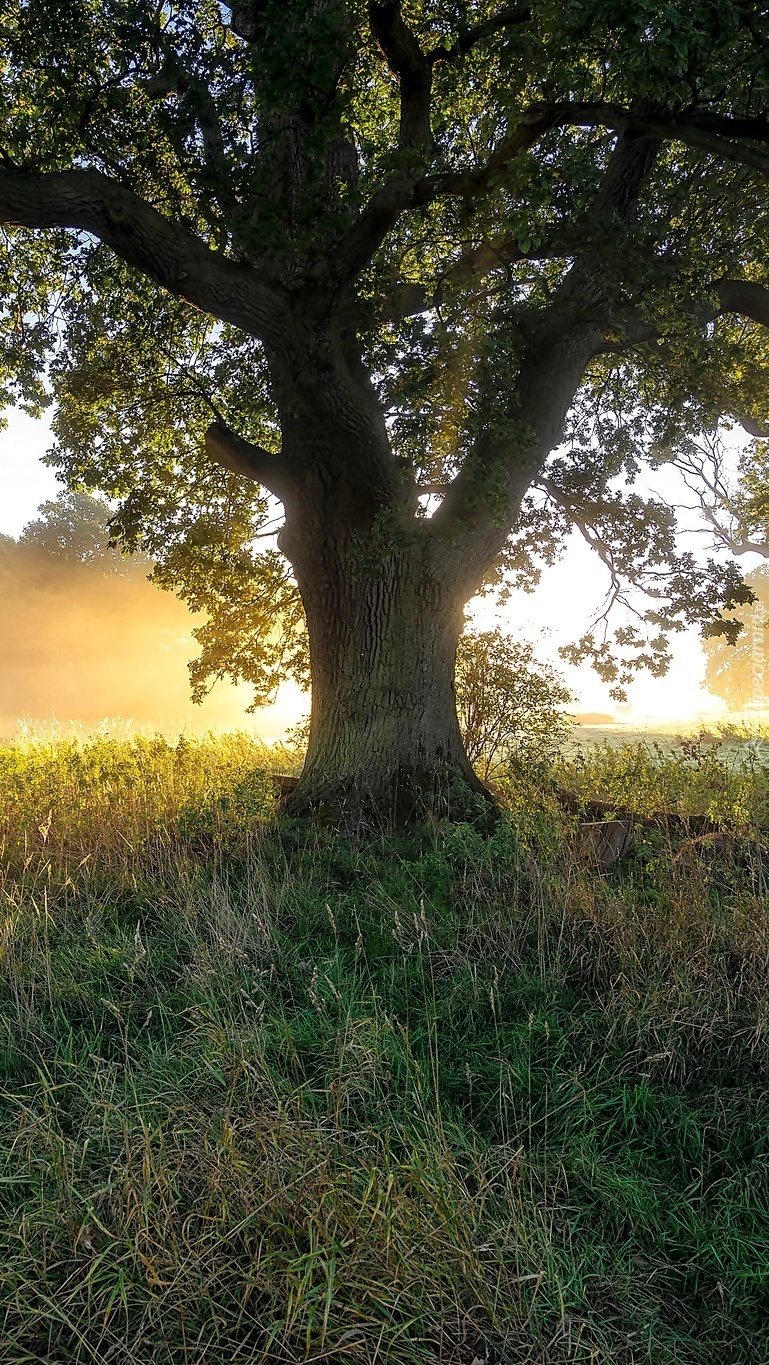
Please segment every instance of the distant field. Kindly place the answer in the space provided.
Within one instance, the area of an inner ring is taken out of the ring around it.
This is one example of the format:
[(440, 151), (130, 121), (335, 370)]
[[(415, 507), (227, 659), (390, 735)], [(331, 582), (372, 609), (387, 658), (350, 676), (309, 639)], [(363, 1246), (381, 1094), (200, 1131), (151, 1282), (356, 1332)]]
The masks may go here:
[[(638, 747), (648, 750), (650, 757), (657, 750), (670, 754), (680, 750), (682, 738), (691, 739), (699, 733), (698, 726), (691, 731), (682, 733), (674, 729), (662, 730), (633, 729), (620, 726), (605, 727), (577, 725), (568, 746), (570, 750), (585, 745), (605, 745), (614, 749), (620, 749), (627, 746)], [(769, 763), (769, 727), (751, 727), (739, 725), (737, 735), (722, 734), (718, 726), (705, 728), (706, 739), (704, 747), (717, 746), (720, 754), (734, 761), (742, 757)]]
[[(507, 813), (490, 838), (464, 824), (351, 840), (279, 818), (268, 769), (286, 770), (293, 757), (234, 735), (217, 740), (54, 742), (0, 747), (0, 1357), (5, 1365), (228, 1365), (243, 1362), (439, 1365), (600, 1362), (610, 1365), (753, 1365), (769, 1359), (769, 854), (769, 769), (733, 765), (711, 748), (590, 747), (532, 775), (500, 778)], [(639, 811), (705, 811), (719, 835), (689, 838), (684, 824), (639, 819), (631, 857), (602, 876), (576, 853), (575, 821), (553, 797), (564, 786), (585, 800), (598, 795)]]

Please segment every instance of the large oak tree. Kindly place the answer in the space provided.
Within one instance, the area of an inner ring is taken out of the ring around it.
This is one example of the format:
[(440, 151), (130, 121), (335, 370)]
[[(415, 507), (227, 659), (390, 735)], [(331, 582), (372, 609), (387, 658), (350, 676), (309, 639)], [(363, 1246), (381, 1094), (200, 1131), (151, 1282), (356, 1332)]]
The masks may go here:
[[(574, 524), (606, 560), (617, 596), (629, 578), (652, 594), (638, 625), (621, 625), (613, 644), (633, 661), (664, 669), (666, 632), (740, 598), (737, 572), (676, 554), (672, 509), (632, 487), (642, 461), (659, 464), (722, 417), (764, 424), (769, 288), (767, 177), (769, 170), (769, 7), (737, 0), (540, 0), (506, 6), (491, 0), (254, 0), (229, 8), (213, 0), (5, 0), (1, 17), (0, 222), (4, 223), (1, 364), (5, 394), (34, 408), (55, 398), (56, 459), (71, 485), (99, 490), (120, 503), (114, 529), (155, 557), (158, 577), (208, 612), (195, 684), (213, 669), (251, 678), (262, 694), (286, 668), (304, 668), (304, 612), (313, 698), (309, 751), (294, 806), (341, 805), (351, 815), (415, 808), (422, 798), (477, 784), (460, 742), (452, 675), (465, 602), (500, 571), (531, 578)], [(589, 634), (575, 648), (611, 677), (623, 672), (607, 641)], [(264, 541), (280, 504), (279, 549)]]

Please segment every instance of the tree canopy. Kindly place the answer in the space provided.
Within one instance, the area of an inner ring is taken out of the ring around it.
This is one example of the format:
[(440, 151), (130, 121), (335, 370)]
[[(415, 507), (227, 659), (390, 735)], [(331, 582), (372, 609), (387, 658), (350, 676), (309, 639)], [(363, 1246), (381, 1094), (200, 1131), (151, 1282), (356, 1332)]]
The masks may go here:
[[(450, 608), (505, 573), (530, 586), (575, 525), (605, 561), (616, 600), (634, 583), (648, 595), (636, 623), (587, 634), (572, 649), (620, 687), (634, 663), (664, 671), (670, 631), (712, 619), (747, 595), (734, 565), (677, 552), (674, 510), (637, 480), (725, 419), (762, 431), (769, 423), (767, 387), (769, 292), (766, 179), (769, 168), (769, 7), (736, 0), (589, 0), (502, 5), (493, 0), (346, 0), (147, 3), (143, 0), (4, 3), (2, 13), (0, 160), (3, 286), (0, 374), (5, 397), (35, 410), (56, 402), (54, 460), (73, 487), (99, 490), (119, 505), (114, 530), (154, 558), (158, 577), (211, 617), (197, 682), (219, 672), (250, 678), (262, 698), (287, 669), (312, 674), (319, 694), (331, 695), (343, 671), (341, 635), (322, 650), (319, 600), (353, 601), (357, 578), (390, 585), (420, 578)], [(310, 621), (309, 663), (301, 607)], [(377, 695), (394, 695), (383, 673)]]
[(18, 541), (8, 540), (7, 549), (16, 551), (17, 559), (29, 550), (39, 557), (41, 553), (55, 561), (62, 560), (70, 564), (84, 565), (96, 569), (103, 575), (144, 580), (152, 570), (152, 563), (145, 556), (124, 554), (112, 543), (110, 530), (111, 512), (107, 504), (86, 494), (62, 491), (56, 499), (47, 501), (38, 507), (36, 517), (26, 524)]

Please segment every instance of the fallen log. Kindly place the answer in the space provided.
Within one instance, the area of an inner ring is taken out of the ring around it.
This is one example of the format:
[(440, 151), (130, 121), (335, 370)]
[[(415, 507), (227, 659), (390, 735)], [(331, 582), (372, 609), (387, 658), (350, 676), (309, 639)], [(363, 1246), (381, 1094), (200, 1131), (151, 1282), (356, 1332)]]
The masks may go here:
[[(579, 816), (588, 822), (607, 820), (630, 821), (633, 825), (662, 830), (689, 838), (723, 833), (723, 825), (704, 815), (696, 813), (686, 814), (662, 810), (643, 814), (615, 802), (582, 799), (578, 794), (561, 787), (555, 787), (554, 793), (559, 803), (568, 812)], [(757, 833), (769, 835), (769, 827), (762, 825), (754, 827)]]

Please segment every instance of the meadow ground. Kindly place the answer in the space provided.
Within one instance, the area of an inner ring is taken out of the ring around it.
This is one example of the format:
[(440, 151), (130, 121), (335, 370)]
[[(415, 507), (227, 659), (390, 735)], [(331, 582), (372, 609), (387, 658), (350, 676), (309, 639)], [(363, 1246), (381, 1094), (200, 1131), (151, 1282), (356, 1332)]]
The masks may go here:
[[(728, 763), (717, 746), (596, 749), (502, 784), (507, 813), (489, 838), (464, 825), (356, 841), (277, 819), (268, 772), (290, 758), (237, 737), (173, 744), (160, 740), (29, 743), (0, 747), (2, 830), (0, 1056), (0, 1356), (5, 1365), (187, 1365), (307, 1361), (463, 1365), (476, 1362), (751, 1363), (769, 1361), (769, 834), (769, 773), (759, 751)], [(632, 856), (603, 876), (580, 860), (555, 785), (639, 811), (705, 814), (726, 836), (659, 819), (638, 823)]]

